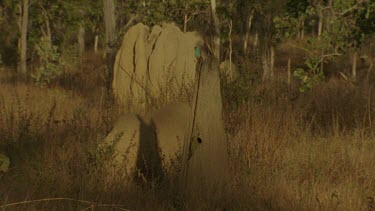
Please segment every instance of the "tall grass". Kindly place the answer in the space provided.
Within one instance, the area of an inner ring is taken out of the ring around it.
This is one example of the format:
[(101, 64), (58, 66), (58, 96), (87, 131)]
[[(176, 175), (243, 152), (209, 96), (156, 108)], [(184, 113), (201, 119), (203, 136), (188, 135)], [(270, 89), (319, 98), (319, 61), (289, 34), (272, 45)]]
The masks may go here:
[[(231, 114), (228, 127), (236, 127), (235, 131), (228, 141), (232, 161), (233, 171), (237, 176), (237, 181), (246, 187), (251, 199), (250, 208), (259, 209), (294, 210), (366, 210), (374, 206), (373, 198), (375, 194), (375, 164), (373, 128), (367, 118), (366, 100), (358, 96), (356, 92), (347, 93), (351, 96), (338, 95), (337, 92), (346, 90), (338, 86), (334, 87), (330, 84), (323, 84), (320, 88), (307, 96), (302, 96), (293, 103), (287, 100), (275, 98), (243, 105), (236, 111)], [(319, 107), (313, 103), (319, 103)]]

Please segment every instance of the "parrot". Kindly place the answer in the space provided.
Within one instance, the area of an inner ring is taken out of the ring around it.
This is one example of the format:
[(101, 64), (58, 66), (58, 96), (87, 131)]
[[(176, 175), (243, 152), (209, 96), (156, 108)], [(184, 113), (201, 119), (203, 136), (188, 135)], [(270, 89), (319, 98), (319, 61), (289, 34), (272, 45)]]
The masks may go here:
[(195, 56), (197, 59), (201, 58), (201, 49), (200, 48), (196, 46), (195, 49)]

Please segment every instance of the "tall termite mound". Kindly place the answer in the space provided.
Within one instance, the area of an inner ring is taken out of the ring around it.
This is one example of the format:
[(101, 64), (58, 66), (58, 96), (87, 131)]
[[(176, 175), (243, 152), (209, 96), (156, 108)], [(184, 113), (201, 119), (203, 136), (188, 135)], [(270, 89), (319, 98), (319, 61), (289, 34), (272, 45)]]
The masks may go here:
[(203, 45), (203, 40), (198, 33), (194, 32), (183, 33), (178, 27), (172, 24), (164, 24), (162, 27), (155, 25), (150, 32), (149, 27), (139, 23), (129, 29), (125, 35), (120, 49), (117, 54), (114, 69), (113, 90), (116, 100), (120, 105), (127, 106), (137, 111), (143, 111), (147, 102), (151, 99), (156, 99), (168, 88), (177, 92), (183, 86), (192, 83), (195, 77), (195, 68), (197, 60), (195, 56), (195, 47)]
[(141, 115), (134, 113), (129, 113), (121, 115), (115, 123), (113, 129), (103, 141), (99, 144), (99, 149), (103, 154), (108, 155), (109, 161), (106, 166), (107, 176), (106, 180), (109, 182), (115, 178), (117, 172), (125, 172), (124, 176), (129, 180), (138, 175), (150, 179), (159, 178), (173, 170), (173, 164), (177, 158), (181, 153), (184, 138), (188, 122), (185, 120), (189, 118), (191, 108), (183, 103), (173, 103), (162, 108), (148, 115)]
[(188, 198), (202, 200), (202, 196), (211, 199), (221, 196), (216, 194), (224, 193), (225, 187), (229, 178), (229, 167), (227, 149), (227, 143), (222, 113), (222, 102), (219, 73), (219, 66), (217, 60), (211, 56), (202, 59), (197, 66), (197, 81), (188, 130), (185, 136), (183, 151), (183, 168), (181, 182), (181, 188)]

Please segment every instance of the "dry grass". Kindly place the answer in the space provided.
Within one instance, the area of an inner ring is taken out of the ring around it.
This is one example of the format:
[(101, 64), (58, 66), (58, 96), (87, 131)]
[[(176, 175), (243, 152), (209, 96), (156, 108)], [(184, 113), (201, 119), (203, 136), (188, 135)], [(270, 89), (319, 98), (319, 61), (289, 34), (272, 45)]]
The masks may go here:
[[(90, 66), (95, 59), (84, 62), (82, 71), (71, 71), (49, 88), (40, 88), (31, 84), (15, 83), (10, 74), (0, 73), (0, 150), (8, 154), (12, 161), (10, 171), (0, 178), (0, 204), (9, 204), (26, 200), (46, 199), (44, 202), (29, 203), (10, 207), (5, 210), (83, 210), (91, 206), (76, 201), (52, 200), (48, 199), (65, 197), (102, 204), (120, 204), (131, 210), (207, 210), (226, 208), (230, 210), (370, 210), (375, 208), (375, 150), (373, 118), (372, 94), (346, 82), (334, 80), (323, 84), (309, 93), (303, 95), (281, 83), (265, 85), (250, 84), (245, 87), (225, 88), (225, 105), (226, 127), (228, 131), (228, 142), (233, 179), (230, 185), (231, 189), (226, 198), (219, 203), (206, 201), (195, 204), (185, 204), (178, 196), (175, 186), (177, 178), (172, 177), (155, 188), (143, 188), (120, 181), (116, 181), (109, 186), (103, 182), (103, 172), (101, 158), (96, 149), (97, 143), (105, 137), (118, 113), (117, 109), (105, 103), (102, 93), (104, 83), (100, 74), (101, 63)], [(104, 207), (96, 206), (94, 210), (115, 210), (114, 207)]]
[(257, 107), (253, 105), (239, 108), (238, 115), (247, 117), (240, 125), (237, 132), (229, 142), (234, 170), (238, 176), (238, 180), (242, 185), (246, 184), (247, 190), (251, 192), (252, 203), (250, 207), (257, 209), (296, 210), (366, 210), (374, 206), (375, 186), (375, 156), (373, 152), (375, 145), (373, 136), (366, 135), (366, 129), (360, 128), (342, 131), (334, 130), (327, 133), (312, 132), (310, 124), (304, 124), (303, 114), (299, 109), (288, 107), (282, 109), (275, 107), (264, 108), (264, 105)]

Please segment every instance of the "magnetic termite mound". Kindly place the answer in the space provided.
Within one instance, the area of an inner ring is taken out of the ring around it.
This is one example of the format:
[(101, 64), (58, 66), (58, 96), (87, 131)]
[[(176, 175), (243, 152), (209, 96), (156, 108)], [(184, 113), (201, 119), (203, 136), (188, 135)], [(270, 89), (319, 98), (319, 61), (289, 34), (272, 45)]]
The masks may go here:
[[(170, 91), (178, 92), (184, 86), (189, 86), (195, 78), (195, 68), (197, 61), (195, 54), (195, 47), (203, 45), (203, 40), (198, 32), (190, 32), (184, 33), (178, 27), (173, 24), (165, 24), (161, 27), (157, 25), (150, 31), (149, 27), (139, 22), (138, 24), (130, 28), (124, 36), (123, 42), (117, 54), (114, 66), (114, 76), (112, 86), (115, 98), (118, 104), (125, 106), (129, 106), (133, 111), (144, 111), (146, 103), (152, 99), (158, 98), (166, 89), (168, 85)], [(173, 98), (169, 101), (173, 102)]]

